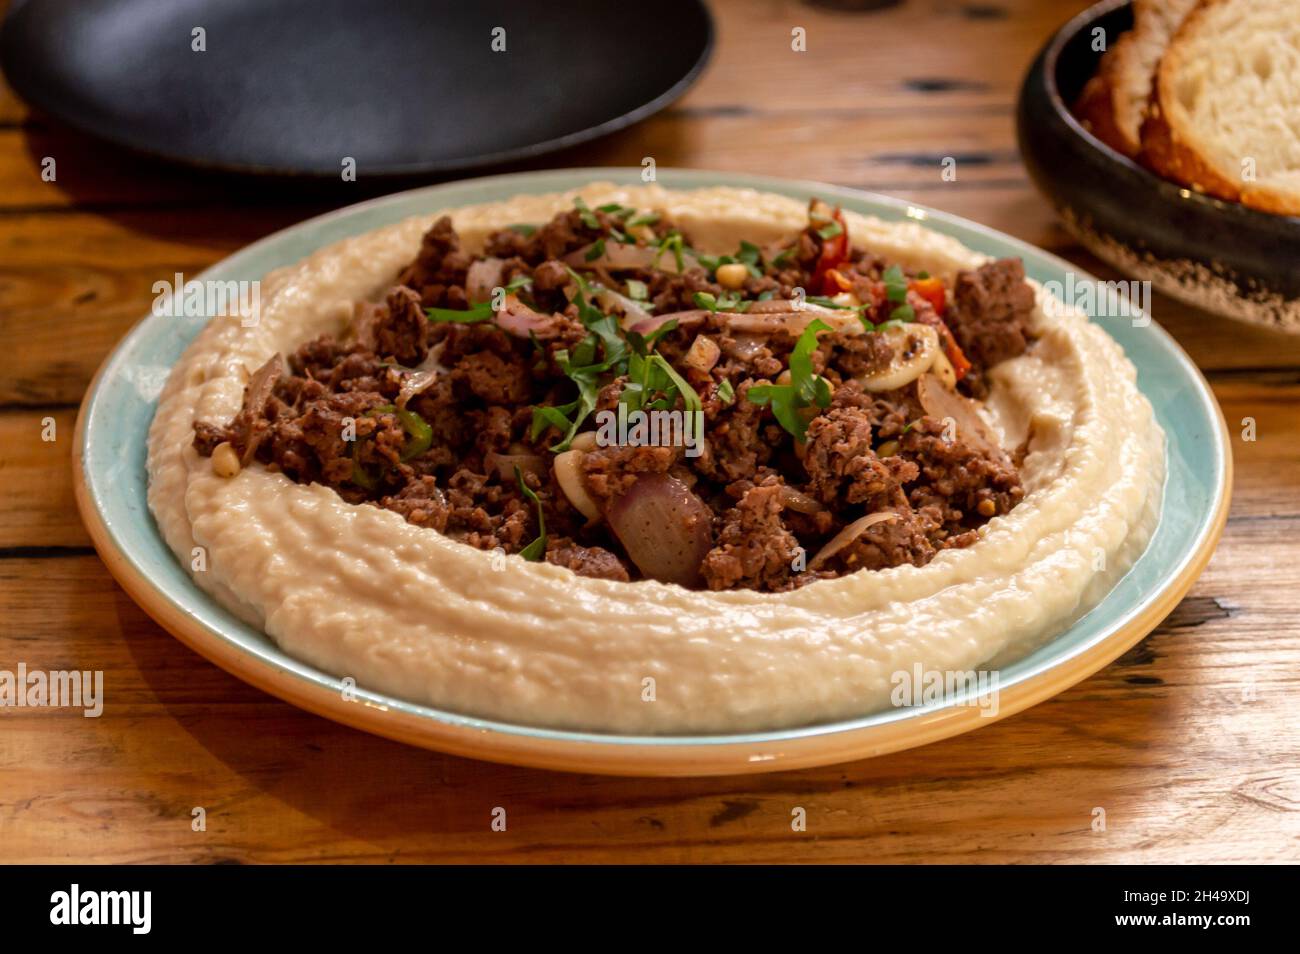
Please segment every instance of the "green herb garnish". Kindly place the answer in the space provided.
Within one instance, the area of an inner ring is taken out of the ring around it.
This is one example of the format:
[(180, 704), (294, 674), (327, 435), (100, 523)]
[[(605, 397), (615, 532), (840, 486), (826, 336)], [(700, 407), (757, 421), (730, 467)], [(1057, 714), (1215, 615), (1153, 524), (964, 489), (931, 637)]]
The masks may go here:
[(752, 385), (746, 393), (747, 400), (762, 406), (770, 406), (779, 423), (802, 444), (806, 438), (807, 422), (801, 412), (812, 405), (821, 408), (829, 406), (831, 393), (828, 381), (813, 372), (811, 356), (817, 345), (817, 332), (833, 330), (821, 319), (814, 319), (802, 332), (790, 357), (789, 366), (791, 381), (786, 385)]
[(817, 234), (824, 240), (828, 240), (837, 236), (843, 233), (843, 226), (837, 221), (832, 219), (828, 224), (817, 229)]
[(649, 296), (649, 289), (645, 282), (633, 279), (629, 279), (626, 283), (628, 297), (634, 300), (643, 302), (648, 300)]
[(581, 196), (574, 198), (574, 206), (579, 212), (580, 218), (583, 224), (588, 228), (592, 230), (600, 231), (602, 227), (598, 218), (595, 214), (588, 206)]
[(514, 467), (514, 473), (521, 491), (524, 495), (536, 508), (539, 527), (539, 536), (520, 551), (518, 555), (527, 560), (536, 562), (541, 560), (546, 552), (547, 536), (543, 509), (538, 495), (530, 488), (525, 483), (522, 472), (517, 464)]
[(529, 224), (513, 224), (506, 227), (510, 230), (522, 235), (527, 238), (535, 234), (537, 230), (537, 226)]
[[(491, 298), (487, 301), (478, 303), (467, 309), (425, 308), (425, 314), (430, 321), (469, 324), (479, 323), (490, 320), (496, 315)], [(519, 276), (502, 288), (507, 295), (531, 286), (532, 281), (529, 277)]]
[(671, 251), (674, 257), (679, 274), (684, 271), (684, 238), (678, 231), (673, 231), (659, 241), (657, 248), (657, 252), (653, 260), (653, 265), (657, 267), (660, 260), (665, 253)]
[(735, 392), (730, 380), (724, 378), (717, 388), (717, 396), (723, 403), (729, 405), (733, 403), (735, 398)]
[(698, 292), (693, 294), (693, 300), (698, 308), (706, 309), (712, 312), (742, 312), (747, 311), (751, 303), (743, 299), (738, 292), (725, 292), (718, 296), (705, 292)]
[(885, 270), (882, 276), (886, 289), (888, 300), (896, 302), (905, 302), (908, 288), (908, 282), (900, 266), (892, 265)]
[(401, 461), (407, 461), (424, 453), (431, 447), (433, 439), (433, 429), (418, 413), (403, 409), (397, 409), (396, 414), (409, 438), (401, 455)]

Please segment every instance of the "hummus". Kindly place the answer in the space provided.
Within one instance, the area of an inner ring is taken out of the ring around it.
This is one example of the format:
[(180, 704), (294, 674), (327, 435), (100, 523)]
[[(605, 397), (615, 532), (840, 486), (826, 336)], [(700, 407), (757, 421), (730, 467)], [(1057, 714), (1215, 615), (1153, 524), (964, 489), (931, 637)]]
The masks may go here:
[[(193, 447), (195, 420), (227, 420), (238, 411), (249, 371), (317, 334), (343, 331), (355, 302), (381, 294), (438, 214), (410, 219), (327, 247), (262, 281), (260, 321), (248, 328), (238, 316), (213, 319), (179, 360), (163, 390), (148, 442), (149, 502), (167, 543), (189, 567), (195, 546), (205, 555), (195, 581), (295, 657), (359, 686), (461, 714), (549, 728), (628, 733), (719, 733), (780, 728), (850, 718), (890, 707), (897, 673), (979, 670), (1007, 663), (1060, 631), (1099, 600), (1146, 544), (1155, 525), (1164, 473), (1164, 438), (1119, 346), (1080, 312), (1058, 307), (1038, 288), (1034, 348), (992, 369), (986, 412), (1006, 448), (1029, 442), (1020, 470), (1026, 496), (1012, 511), (988, 521), (970, 547), (940, 551), (929, 564), (855, 573), (782, 593), (693, 591), (652, 581), (624, 582), (580, 577), (563, 567), (477, 550), (374, 506), (349, 504), (325, 485), (301, 485), (258, 464), (224, 478)], [(499, 203), (448, 210), (465, 246), (473, 251), (491, 231), (514, 223), (544, 221), (582, 196), (590, 206), (613, 202), (667, 212), (706, 254), (724, 254), (742, 239), (773, 242), (804, 227), (807, 206), (792, 198), (725, 187), (689, 192), (593, 184), (575, 193), (521, 196)], [(987, 259), (913, 222), (888, 223), (847, 212), (852, 244), (945, 279)]]

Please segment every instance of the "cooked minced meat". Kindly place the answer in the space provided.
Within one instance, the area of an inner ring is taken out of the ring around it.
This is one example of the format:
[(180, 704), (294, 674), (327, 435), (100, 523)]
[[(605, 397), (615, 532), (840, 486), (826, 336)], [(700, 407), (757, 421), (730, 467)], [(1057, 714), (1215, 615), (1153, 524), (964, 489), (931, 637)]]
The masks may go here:
[[(350, 502), (373, 504), (474, 547), (545, 560), (583, 575), (617, 582), (653, 578), (701, 588), (779, 591), (853, 572), (927, 563), (941, 549), (970, 545), (981, 525), (1014, 507), (1025, 494), (1014, 462), (969, 416), (970, 397), (985, 394), (988, 368), (1026, 351), (1034, 297), (1018, 260), (1002, 260), (957, 275), (952, 287), (850, 248), (842, 215), (814, 201), (808, 227), (788, 242), (763, 249), (745, 242), (732, 257), (705, 257), (667, 218), (613, 205), (592, 209), (580, 204), (544, 223), (489, 235), (481, 255), (466, 252), (449, 218), (438, 219), (380, 303), (359, 302), (347, 336), (318, 338), (252, 372), (241, 409), (229, 423), (195, 422), (195, 446), (204, 456), (228, 442), (245, 466), (256, 461), (298, 482), (326, 484)], [(621, 407), (629, 414), (700, 410), (704, 431), (697, 441), (602, 440), (598, 422)], [(930, 348), (927, 373), (898, 376)], [(971, 426), (951, 428), (953, 409)]]

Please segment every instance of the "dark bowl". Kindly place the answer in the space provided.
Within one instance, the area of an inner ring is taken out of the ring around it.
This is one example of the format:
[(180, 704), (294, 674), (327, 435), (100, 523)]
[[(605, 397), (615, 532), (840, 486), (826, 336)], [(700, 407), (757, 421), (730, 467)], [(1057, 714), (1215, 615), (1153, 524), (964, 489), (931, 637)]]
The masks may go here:
[(1300, 218), (1270, 214), (1201, 194), (1160, 177), (1104, 144), (1084, 128), (1070, 110), (1103, 54), (1092, 50), (1093, 29), (1101, 27), (1110, 42), (1133, 25), (1128, 0), (1105, 0), (1072, 19), (1053, 36), (1031, 66), (1022, 86), (1017, 111), (1018, 139), (1024, 162), (1038, 189), (1053, 203), (1069, 231), (1094, 254), (1128, 276), (1148, 282), (1168, 295), (1218, 314), (1300, 334)]

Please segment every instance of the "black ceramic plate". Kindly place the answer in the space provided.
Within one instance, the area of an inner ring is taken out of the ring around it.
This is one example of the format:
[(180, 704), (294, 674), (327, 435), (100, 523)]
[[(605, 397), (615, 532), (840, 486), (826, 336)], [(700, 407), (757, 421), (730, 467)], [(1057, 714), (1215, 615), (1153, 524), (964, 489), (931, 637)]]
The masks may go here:
[(1300, 334), (1300, 218), (1274, 215), (1206, 196), (1163, 179), (1102, 143), (1082, 127), (1068, 109), (1096, 70), (1101, 54), (1092, 49), (1094, 27), (1104, 29), (1110, 44), (1133, 24), (1128, 0), (1106, 0), (1072, 19), (1052, 38), (1031, 67), (1021, 90), (1017, 120), (1020, 148), (1032, 179), (1059, 211), (1067, 227), (1092, 252), (1127, 275), (1150, 282), (1169, 295), (1224, 315)]
[[(345, 156), (355, 160), (359, 177), (445, 172), (521, 159), (593, 139), (650, 115), (684, 92), (702, 70), (712, 44), (712, 22), (701, 0), (660, 0), (634, 13), (623, 4), (556, 0), (366, 0), (20, 0), (7, 16), (0, 51), (7, 80), (29, 102), (82, 130), (146, 153), (227, 170), (339, 177)], [(497, 27), (504, 29), (505, 52), (491, 48)], [(205, 51), (193, 50), (200, 27)]]

